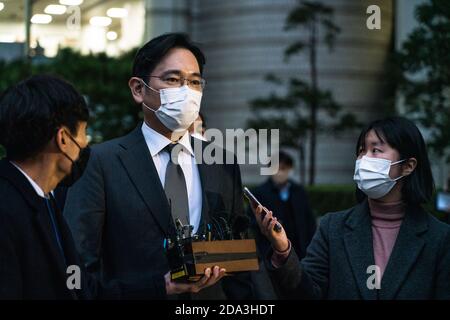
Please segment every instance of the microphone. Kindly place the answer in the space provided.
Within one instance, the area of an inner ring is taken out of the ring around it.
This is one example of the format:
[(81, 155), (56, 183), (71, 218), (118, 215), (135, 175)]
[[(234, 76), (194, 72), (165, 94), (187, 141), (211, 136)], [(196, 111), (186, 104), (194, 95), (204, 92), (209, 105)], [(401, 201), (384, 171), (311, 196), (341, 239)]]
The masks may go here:
[(242, 238), (241, 234), (247, 232), (250, 226), (250, 218), (246, 215), (240, 215), (236, 216), (233, 222), (232, 227), (233, 236), (236, 238)]
[(220, 216), (219, 218), (223, 223), (225, 236), (225, 240), (231, 240), (233, 239), (232, 232), (229, 226), (228, 222), (224, 217)]

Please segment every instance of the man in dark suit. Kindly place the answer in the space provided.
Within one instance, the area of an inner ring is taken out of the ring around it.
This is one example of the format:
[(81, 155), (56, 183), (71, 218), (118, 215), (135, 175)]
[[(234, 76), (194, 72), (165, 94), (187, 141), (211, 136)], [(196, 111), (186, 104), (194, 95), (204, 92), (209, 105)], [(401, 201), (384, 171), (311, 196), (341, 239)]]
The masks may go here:
[[(49, 76), (34, 76), (7, 90), (0, 98), (0, 143), (6, 148), (7, 158), (0, 161), (0, 299), (81, 299), (104, 298), (113, 299), (151, 297), (158, 298), (159, 286), (165, 287), (163, 282), (149, 275), (134, 279), (98, 281), (86, 272), (77, 252), (71, 233), (60, 211), (52, 192), (61, 181), (66, 186), (70, 186), (81, 176), (89, 156), (86, 133), (88, 112), (84, 99), (71, 85), (60, 79)], [(202, 286), (214, 284), (219, 277), (203, 278)], [(189, 286), (177, 288), (186, 291), (193, 289)]]
[[(135, 58), (132, 77), (128, 82), (134, 101), (142, 108), (145, 121), (128, 135), (93, 147), (92, 155), (83, 178), (69, 190), (64, 210), (86, 266), (101, 279), (128, 279), (150, 274), (163, 280), (169, 268), (163, 243), (165, 239), (173, 236), (175, 219), (184, 225), (192, 225), (194, 233), (202, 234), (207, 224), (224, 219), (232, 223), (236, 216), (243, 213), (242, 191), (239, 167), (236, 162), (232, 164), (210, 164), (200, 163), (198, 156), (206, 146), (205, 142), (190, 137), (188, 129), (198, 116), (201, 98), (205, 83), (202, 74), (205, 59), (201, 51), (183, 34), (166, 34), (150, 41), (139, 50)], [(248, 274), (242, 274), (227, 278), (204, 294), (203, 298), (224, 298), (220, 285), (227, 297), (240, 298), (250, 298), (252, 293)], [(160, 294), (172, 296), (178, 292), (161, 288)]]
[[(307, 248), (316, 230), (316, 224), (314, 215), (310, 207), (307, 195), (303, 187), (289, 178), (293, 168), (294, 162), (291, 156), (285, 152), (279, 151), (279, 169), (277, 173), (267, 179), (265, 183), (257, 187), (252, 191), (256, 198), (265, 206), (272, 209), (274, 214), (282, 223), (297, 255), (301, 259), (305, 256)], [(249, 207), (249, 214), (253, 221), (255, 227), (257, 244), (260, 254), (264, 255), (270, 247), (270, 242), (259, 231), (253, 214)]]

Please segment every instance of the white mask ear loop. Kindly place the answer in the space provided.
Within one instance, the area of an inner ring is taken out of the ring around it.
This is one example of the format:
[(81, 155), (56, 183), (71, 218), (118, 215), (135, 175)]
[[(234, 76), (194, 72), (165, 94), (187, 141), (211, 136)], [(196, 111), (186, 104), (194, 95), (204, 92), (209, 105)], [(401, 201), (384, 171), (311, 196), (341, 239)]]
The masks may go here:
[(408, 159), (402, 159), (404, 160), (400, 160), (395, 162), (391, 164), (392, 165), (390, 166), (395, 165), (399, 163), (404, 162)]
[[(404, 160), (400, 160), (393, 163), (390, 165), (392, 166), (406, 161), (408, 159), (402, 159)], [(401, 176), (394, 179), (391, 180), (393, 181), (397, 181), (406, 176), (401, 175)]]
[(144, 87), (145, 86), (151, 90), (159, 94), (160, 92), (157, 90), (151, 87), (145, 83), (143, 79), (140, 79), (142, 83), (143, 85), (144, 83)]
[[(151, 90), (159, 94), (160, 92), (157, 90), (152, 88), (143, 81), (143, 79), (140, 79), (143, 85), (150, 89)], [(155, 113), (157, 111), (153, 109), (148, 106), (143, 102), (142, 101), (142, 105), (151, 111)]]
[(149, 110), (155, 113), (156, 111), (151, 108), (148, 106), (143, 102), (142, 101), (142, 105), (148, 109)]

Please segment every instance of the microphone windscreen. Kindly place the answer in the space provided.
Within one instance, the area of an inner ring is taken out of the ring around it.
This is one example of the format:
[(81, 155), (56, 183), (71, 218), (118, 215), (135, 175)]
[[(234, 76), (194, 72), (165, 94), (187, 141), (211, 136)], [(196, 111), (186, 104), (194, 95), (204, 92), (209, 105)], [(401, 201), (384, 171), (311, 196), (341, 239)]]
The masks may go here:
[(233, 222), (232, 229), (233, 230), (233, 234), (239, 234), (248, 230), (250, 226), (250, 218), (246, 215), (239, 215), (237, 216), (236, 216)]

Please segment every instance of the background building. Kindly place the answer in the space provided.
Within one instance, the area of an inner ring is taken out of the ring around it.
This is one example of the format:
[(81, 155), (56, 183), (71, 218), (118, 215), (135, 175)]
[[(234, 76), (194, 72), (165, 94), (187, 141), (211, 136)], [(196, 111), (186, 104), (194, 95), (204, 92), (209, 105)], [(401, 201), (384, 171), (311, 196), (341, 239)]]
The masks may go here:
[[(42, 46), (45, 56), (54, 58), (59, 48), (68, 46), (83, 52), (105, 52), (113, 57), (138, 46), (153, 37), (169, 31), (187, 31), (205, 50), (207, 58), (206, 76), (208, 83), (202, 106), (208, 121), (208, 126), (223, 130), (227, 128), (245, 128), (247, 119), (251, 116), (248, 103), (253, 98), (267, 95), (274, 87), (263, 80), (268, 71), (284, 77), (308, 75), (308, 65), (305, 55), (294, 56), (287, 64), (283, 59), (283, 50), (297, 38), (305, 36), (297, 30), (287, 32), (283, 29), (286, 16), (296, 4), (298, 0), (246, 0), (232, 1), (210, 0), (138, 0), (116, 1), (86, 0), (38, 0), (33, 2), (29, 16), (32, 20), (29, 39), (31, 47)], [(382, 116), (390, 80), (386, 63), (390, 52), (401, 44), (415, 25), (414, 6), (422, 0), (320, 0), (325, 4), (333, 7), (335, 11), (335, 22), (341, 29), (333, 52), (329, 52), (325, 45), (320, 45), (318, 53), (319, 88), (332, 90), (335, 98), (345, 110), (354, 113), (360, 121), (365, 122)], [(338, 135), (322, 134), (318, 137), (316, 179), (317, 184), (351, 184), (354, 165), (354, 148), (356, 137), (354, 131)], [(27, 0), (2, 0), (3, 8), (0, 12), (0, 59), (11, 59), (24, 53), (26, 40)], [(369, 30), (366, 25), (367, 7), (374, 4), (381, 8), (381, 30)], [(259, 183), (266, 177), (260, 177), (258, 167), (246, 165), (242, 169), (244, 183), (252, 184)], [(434, 170), (438, 185), (443, 185), (448, 170), (442, 161), (435, 160)], [(52, 12), (50, 22), (41, 16), (34, 15)], [(55, 14), (59, 9), (48, 5), (68, 4), (59, 8), (61, 14)], [(289, 150), (295, 155), (296, 150)]]

